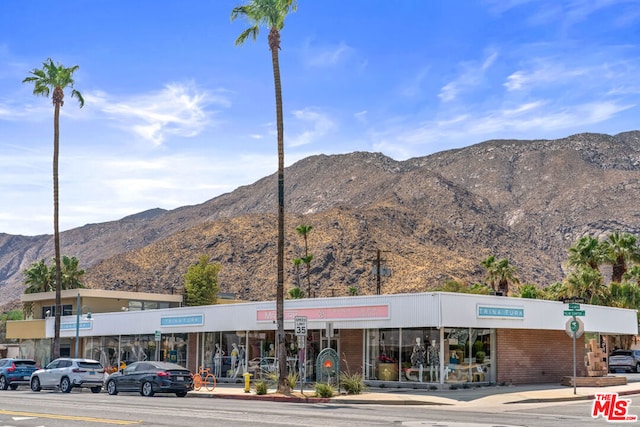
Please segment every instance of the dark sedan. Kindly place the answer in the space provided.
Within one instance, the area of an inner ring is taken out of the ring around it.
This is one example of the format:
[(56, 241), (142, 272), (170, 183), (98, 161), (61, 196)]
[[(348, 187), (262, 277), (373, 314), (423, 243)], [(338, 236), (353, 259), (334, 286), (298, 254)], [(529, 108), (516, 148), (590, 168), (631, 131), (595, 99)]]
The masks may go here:
[(0, 359), (0, 390), (7, 390), (8, 387), (15, 391), (18, 385), (29, 385), (30, 377), (32, 373), (38, 369), (36, 362), (30, 359), (9, 358)]
[(106, 381), (106, 386), (107, 392), (111, 395), (115, 395), (121, 392), (138, 392), (142, 395), (148, 397), (152, 396), (156, 393), (174, 393), (179, 397), (185, 397), (189, 391), (193, 389), (193, 384), (190, 372), (185, 368), (179, 365), (165, 362), (147, 361), (130, 363), (124, 370), (111, 374)]

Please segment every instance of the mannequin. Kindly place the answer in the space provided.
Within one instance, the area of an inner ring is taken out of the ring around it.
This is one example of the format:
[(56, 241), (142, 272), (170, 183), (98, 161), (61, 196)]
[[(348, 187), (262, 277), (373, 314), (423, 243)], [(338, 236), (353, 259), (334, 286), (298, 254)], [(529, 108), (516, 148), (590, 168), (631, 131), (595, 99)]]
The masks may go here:
[(438, 382), (439, 375), (440, 355), (439, 346), (436, 341), (437, 340), (432, 340), (428, 352), (428, 361), (430, 368), (430, 373), (432, 381), (435, 377), (435, 382)]
[(233, 370), (233, 376), (234, 378), (237, 372), (237, 367), (239, 351), (236, 343), (232, 343), (231, 360), (231, 370)]
[[(238, 352), (237, 366), (234, 372), (233, 377), (235, 378), (240, 374), (240, 370), (242, 369), (244, 373), (245, 368), (244, 364), (245, 352), (244, 345), (241, 344), (239, 349)], [(234, 346), (235, 348), (235, 344), (233, 344)], [(232, 354), (233, 356), (233, 351)]]
[(219, 347), (221, 346), (217, 343), (215, 344), (214, 365), (214, 375), (217, 377), (221, 377), (222, 359), (223, 354), (224, 356), (224, 351)]
[(269, 350), (268, 355), (270, 357), (274, 357), (275, 355), (275, 351), (274, 344), (270, 344), (269, 346)]
[(419, 381), (422, 382), (423, 380), (423, 367), (425, 360), (425, 349), (424, 345), (422, 345), (420, 336), (416, 340), (411, 357), (411, 362), (413, 367), (419, 367)]

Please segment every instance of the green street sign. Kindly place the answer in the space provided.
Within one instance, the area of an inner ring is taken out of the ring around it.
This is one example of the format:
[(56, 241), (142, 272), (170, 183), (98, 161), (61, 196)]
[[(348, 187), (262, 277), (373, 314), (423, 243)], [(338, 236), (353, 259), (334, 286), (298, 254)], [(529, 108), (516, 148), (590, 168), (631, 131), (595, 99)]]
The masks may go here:
[(575, 303), (571, 303), (568, 305), (570, 310), (579, 310), (580, 308), (580, 304)]
[(564, 310), (564, 315), (567, 316), (585, 316), (585, 310)]

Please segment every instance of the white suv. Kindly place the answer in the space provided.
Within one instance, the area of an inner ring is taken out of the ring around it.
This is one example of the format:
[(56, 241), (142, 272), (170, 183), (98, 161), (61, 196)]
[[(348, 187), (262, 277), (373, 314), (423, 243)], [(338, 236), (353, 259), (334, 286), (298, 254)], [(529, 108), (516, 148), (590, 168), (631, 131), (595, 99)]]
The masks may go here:
[(102, 387), (104, 376), (104, 368), (98, 361), (89, 359), (61, 358), (54, 360), (44, 368), (36, 371), (31, 374), (30, 381), (31, 390), (35, 392), (45, 389), (60, 389), (63, 393), (68, 393), (75, 387), (90, 388), (93, 393), (100, 393)]

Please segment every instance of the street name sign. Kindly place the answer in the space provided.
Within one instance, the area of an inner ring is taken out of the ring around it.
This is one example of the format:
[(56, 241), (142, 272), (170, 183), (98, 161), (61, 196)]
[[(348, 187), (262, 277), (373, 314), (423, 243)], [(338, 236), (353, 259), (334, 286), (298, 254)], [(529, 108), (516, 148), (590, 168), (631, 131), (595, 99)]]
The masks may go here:
[(567, 316), (585, 316), (585, 310), (564, 310), (564, 315)]

